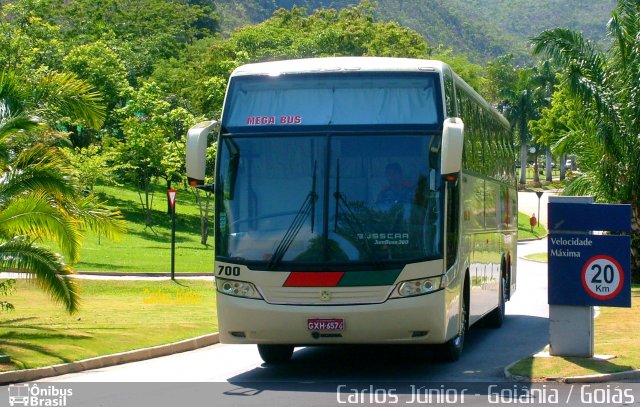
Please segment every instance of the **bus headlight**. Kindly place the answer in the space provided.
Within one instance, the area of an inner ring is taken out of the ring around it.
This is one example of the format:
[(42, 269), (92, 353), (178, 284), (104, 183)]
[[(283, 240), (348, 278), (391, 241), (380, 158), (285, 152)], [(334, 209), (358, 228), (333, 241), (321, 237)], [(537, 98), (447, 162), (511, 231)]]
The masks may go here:
[(442, 278), (440, 276), (421, 279), (411, 280), (398, 283), (394, 291), (390, 298), (407, 297), (428, 294), (441, 288)]
[(263, 298), (256, 288), (254, 284), (247, 282), (217, 278), (215, 280), (217, 291), (224, 294), (239, 297), (259, 299), (263, 299)]

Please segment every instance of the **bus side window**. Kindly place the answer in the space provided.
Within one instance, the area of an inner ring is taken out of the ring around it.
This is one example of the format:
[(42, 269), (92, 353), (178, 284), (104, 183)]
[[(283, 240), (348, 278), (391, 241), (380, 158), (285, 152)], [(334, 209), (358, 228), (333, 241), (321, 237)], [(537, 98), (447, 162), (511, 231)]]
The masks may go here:
[(446, 114), (447, 117), (457, 117), (456, 105), (455, 94), (455, 88), (451, 71), (448, 68), (443, 70), (444, 75), (445, 101), (447, 111)]
[(447, 216), (446, 220), (447, 224), (446, 233), (446, 270), (449, 270), (455, 262), (457, 257), (459, 236), (460, 190), (460, 183), (458, 178), (455, 182), (447, 182), (446, 192), (447, 194), (447, 208), (446, 212)]

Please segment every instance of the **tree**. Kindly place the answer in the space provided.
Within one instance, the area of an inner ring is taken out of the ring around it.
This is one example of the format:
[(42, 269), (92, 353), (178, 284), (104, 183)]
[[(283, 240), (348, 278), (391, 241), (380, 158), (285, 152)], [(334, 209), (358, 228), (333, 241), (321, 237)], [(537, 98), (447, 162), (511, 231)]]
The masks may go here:
[(150, 227), (153, 223), (152, 212), (154, 196), (153, 181), (159, 178), (164, 179), (169, 190), (174, 182), (178, 182), (183, 179), (184, 169), (184, 150), (185, 138), (188, 128), (197, 122), (196, 118), (183, 108), (173, 106), (166, 98), (165, 94), (155, 82), (148, 82), (135, 92), (127, 105), (118, 110), (117, 114), (121, 119), (121, 127), (124, 135), (122, 140), (117, 142), (113, 149), (112, 158), (121, 180), (135, 185), (139, 190), (140, 203), (145, 215), (145, 224)]
[[(68, 54), (64, 57), (63, 64), (65, 71), (72, 72), (91, 85), (100, 93), (106, 109), (105, 125), (110, 126), (116, 125), (111, 113), (114, 109), (123, 105), (132, 91), (131, 87), (127, 79), (127, 68), (116, 52), (103, 41), (97, 41), (89, 44), (80, 45), (71, 49)], [(89, 143), (94, 141), (87, 132), (78, 131), (71, 136), (75, 147), (88, 147)]]
[(548, 55), (563, 72), (563, 83), (573, 97), (580, 101), (580, 116), (585, 119), (581, 131), (572, 133), (576, 139), (574, 145), (580, 156), (583, 175), (577, 177), (566, 189), (565, 193), (580, 193), (593, 195), (599, 201), (626, 203), (632, 206), (632, 236), (633, 276), (635, 281), (640, 281), (640, 141), (637, 131), (640, 114), (640, 50), (637, 43), (640, 36), (640, 0), (619, 0), (608, 26), (608, 34), (611, 40), (611, 47), (605, 52), (592, 42), (586, 40), (581, 33), (561, 28), (545, 31), (533, 39), (534, 53)]
[(151, 73), (158, 60), (176, 57), (186, 45), (204, 34), (208, 34), (217, 29), (217, 24), (210, 22), (217, 17), (210, 7), (200, 5), (195, 2), (164, 0), (106, 0), (102, 1), (84, 0), (76, 0), (71, 2), (63, 2), (55, 13), (63, 37), (74, 44), (88, 44), (98, 41), (102, 41), (116, 52), (127, 68), (129, 83), (136, 86)]
[(112, 179), (115, 169), (108, 165), (108, 156), (102, 152), (98, 144), (92, 144), (87, 147), (82, 148), (78, 147), (72, 149), (70, 148), (61, 149), (67, 160), (78, 175), (78, 186), (87, 191), (93, 192), (95, 184), (99, 181), (105, 183), (113, 183)]
[[(68, 117), (96, 127), (100, 126), (104, 118), (104, 109), (97, 94), (91, 91), (88, 85), (71, 75), (51, 73), (30, 81), (11, 72), (5, 72), (0, 75), (0, 159), (1, 163), (0, 186), (0, 268), (28, 274), (33, 282), (49, 294), (56, 301), (62, 303), (69, 313), (78, 310), (79, 298), (76, 283), (68, 277), (74, 272), (62, 256), (38, 244), (43, 239), (55, 242), (68, 261), (73, 262), (78, 259), (80, 244), (84, 230), (88, 228), (112, 237), (124, 230), (124, 225), (117, 214), (106, 209), (91, 195), (84, 197), (76, 186), (76, 179), (74, 171), (57, 148), (41, 143), (25, 146), (23, 133), (36, 133), (45, 129), (59, 117)], [(1, 288), (5, 293), (11, 284), (3, 281)]]
[(21, 70), (36, 70), (41, 67), (45, 66), (51, 69), (56, 69), (60, 68), (64, 51), (64, 42), (61, 38), (59, 27), (53, 22), (48, 20), (46, 16), (51, 14), (51, 10), (57, 9), (58, 0), (25, 0), (7, 2), (3, 0), (0, 10), (0, 69)]
[(582, 127), (581, 124), (585, 119), (582, 115), (580, 102), (570, 94), (566, 85), (559, 85), (555, 90), (552, 96), (550, 105), (542, 111), (540, 119), (530, 122), (530, 129), (535, 139), (541, 143), (550, 146), (553, 154), (560, 158), (560, 180), (564, 180), (566, 171), (566, 156), (573, 153), (575, 147), (573, 143), (579, 141), (576, 132), (580, 132)]
[[(505, 55), (488, 64), (487, 71), (488, 75), (485, 88), (489, 100), (494, 103), (499, 111), (506, 116), (518, 138), (520, 146), (520, 159), (521, 165), (520, 184), (526, 184), (526, 176), (529, 148), (531, 141), (530, 123), (539, 117), (541, 109), (549, 103), (550, 93), (554, 83), (550, 81), (549, 66), (544, 63), (537, 67), (515, 67), (512, 55)], [(539, 174), (537, 168), (537, 161), (538, 147), (536, 146), (534, 165), (534, 182), (539, 184)]]

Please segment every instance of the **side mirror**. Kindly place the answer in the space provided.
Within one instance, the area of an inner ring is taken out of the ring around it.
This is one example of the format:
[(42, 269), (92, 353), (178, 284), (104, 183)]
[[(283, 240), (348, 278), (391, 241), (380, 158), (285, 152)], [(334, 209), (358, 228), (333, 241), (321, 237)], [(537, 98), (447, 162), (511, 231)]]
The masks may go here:
[(218, 121), (205, 121), (197, 124), (189, 129), (186, 140), (186, 159), (185, 163), (188, 180), (188, 184), (195, 187), (204, 185), (206, 165), (206, 157), (207, 141), (209, 133), (218, 127)]
[(464, 125), (461, 119), (457, 118), (449, 118), (444, 121), (441, 149), (441, 175), (458, 173), (461, 169), (462, 163), (462, 156), (464, 141)]

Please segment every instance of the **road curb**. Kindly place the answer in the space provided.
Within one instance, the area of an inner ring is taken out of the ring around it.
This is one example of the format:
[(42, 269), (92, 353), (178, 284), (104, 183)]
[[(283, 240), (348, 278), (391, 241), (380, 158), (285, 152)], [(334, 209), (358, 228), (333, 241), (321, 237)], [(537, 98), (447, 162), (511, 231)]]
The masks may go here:
[(524, 242), (529, 242), (542, 240), (548, 237), (548, 232), (547, 234), (538, 238), (530, 238), (518, 239), (517, 243)]
[(631, 380), (640, 379), (640, 369), (634, 370), (614, 373), (606, 374), (588, 375), (563, 378), (559, 380), (566, 383), (598, 383), (614, 381), (627, 380)]
[[(171, 277), (171, 272), (88, 272), (78, 271), (71, 275), (92, 276), (119, 277), (128, 277), (126, 276), (135, 277)], [(175, 273), (175, 278), (186, 277), (213, 277), (216, 273), (198, 272), (181, 272), (179, 273)]]
[(7, 384), (11, 383), (32, 381), (44, 378), (79, 372), (83, 371), (150, 359), (193, 350), (219, 343), (219, 335), (216, 331), (216, 333), (204, 335), (169, 344), (162, 345), (108, 355), (62, 364), (39, 368), (20, 370), (0, 373), (0, 384)]

